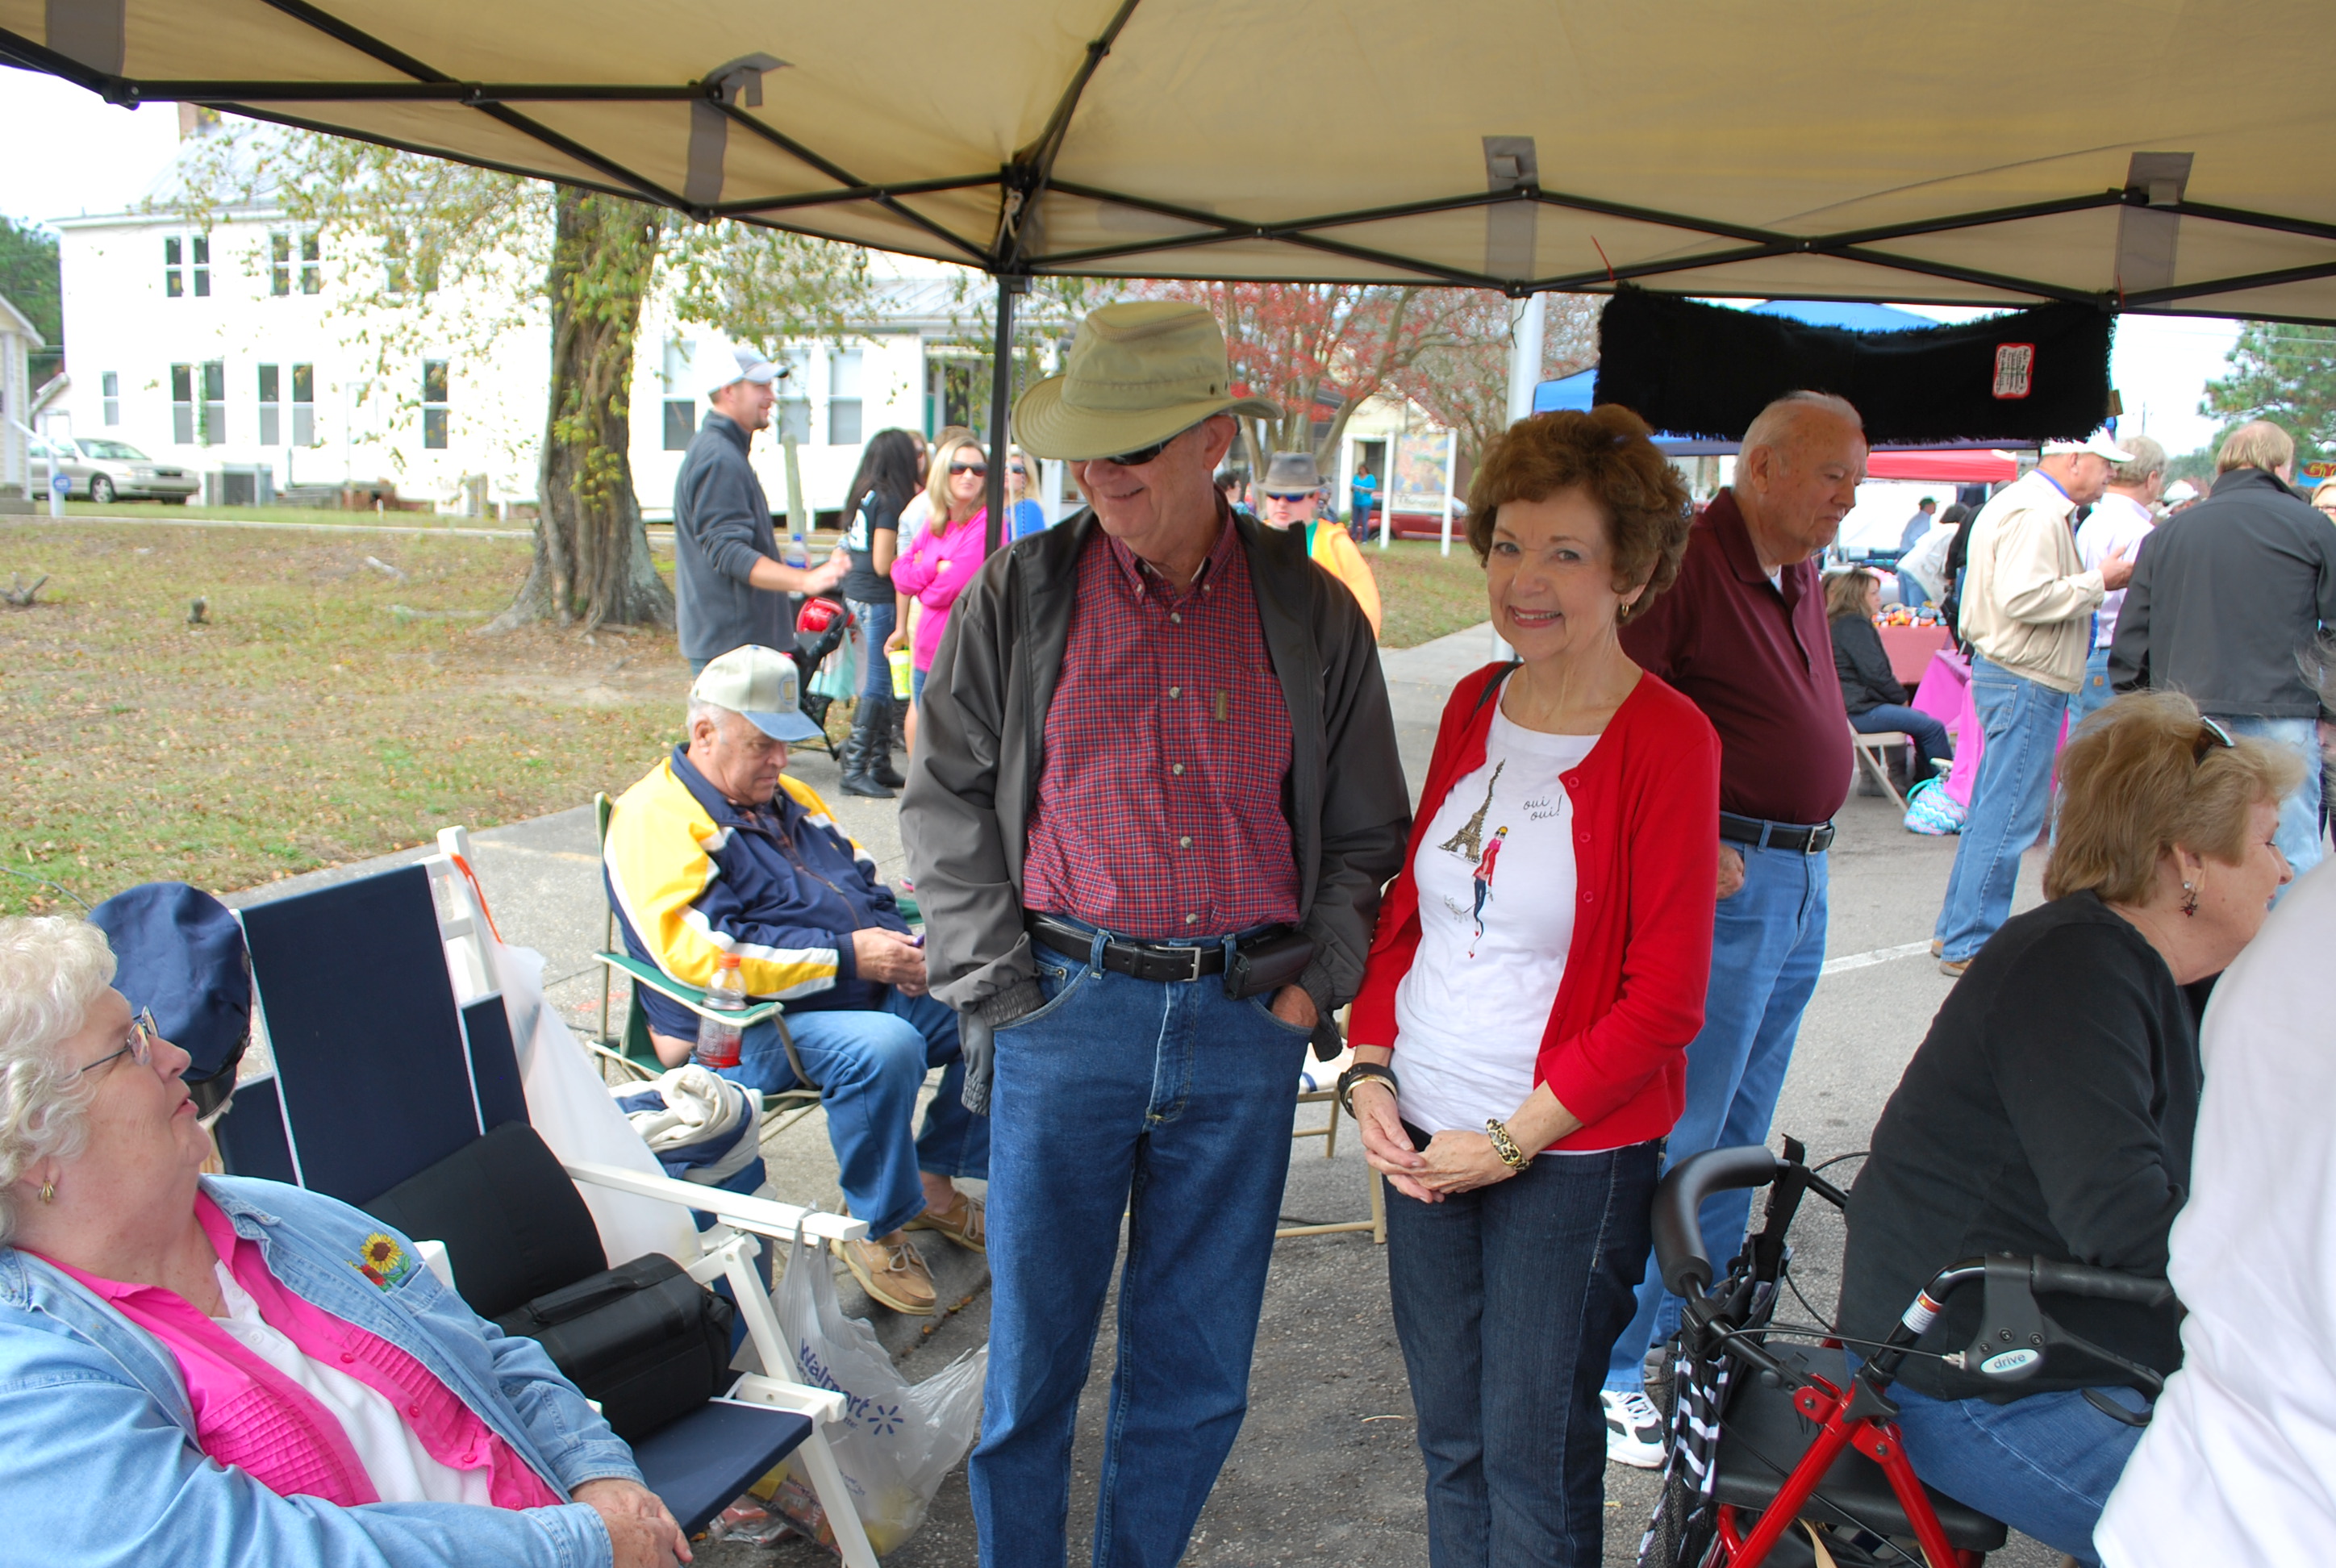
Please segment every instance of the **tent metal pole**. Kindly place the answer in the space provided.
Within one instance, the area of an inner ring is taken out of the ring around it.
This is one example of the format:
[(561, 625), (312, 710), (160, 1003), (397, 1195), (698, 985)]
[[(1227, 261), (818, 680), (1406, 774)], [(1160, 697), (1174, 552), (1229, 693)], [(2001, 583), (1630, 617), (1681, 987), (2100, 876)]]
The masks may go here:
[(1000, 273), (998, 287), (988, 443), (984, 560), (998, 550), (1002, 538), (1010, 539), (1010, 532), (1002, 531), (1005, 486), (1008, 448), (1015, 297), (1027, 287), (1027, 278)]

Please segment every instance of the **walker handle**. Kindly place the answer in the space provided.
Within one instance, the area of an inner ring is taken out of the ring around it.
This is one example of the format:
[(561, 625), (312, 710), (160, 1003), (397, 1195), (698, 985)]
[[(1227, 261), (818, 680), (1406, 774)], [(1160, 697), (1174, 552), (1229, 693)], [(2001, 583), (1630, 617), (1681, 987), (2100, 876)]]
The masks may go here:
[(1707, 1150), (1688, 1157), (1665, 1174), (1658, 1187), (1650, 1217), (1654, 1248), (1660, 1276), (1668, 1290), (1684, 1297), (1699, 1296), (1709, 1288), (1716, 1275), (1713, 1261), (1705, 1253), (1698, 1213), (1704, 1200), (1721, 1192), (1762, 1187), (1777, 1177), (1782, 1164), (1766, 1146), (1751, 1145)]

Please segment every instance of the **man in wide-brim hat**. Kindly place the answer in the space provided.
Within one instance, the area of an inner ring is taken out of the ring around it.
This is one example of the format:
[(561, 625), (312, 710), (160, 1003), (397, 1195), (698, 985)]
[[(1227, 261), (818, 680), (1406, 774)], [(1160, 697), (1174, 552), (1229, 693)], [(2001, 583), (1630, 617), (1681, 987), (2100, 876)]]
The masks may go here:
[(1313, 453), (1276, 453), (1270, 459), (1261, 490), (1267, 524), (1290, 531), (1303, 541), (1309, 557), (1348, 588), (1377, 634), (1381, 625), (1381, 602), (1371, 569), (1344, 528), (1319, 519), (1324, 481)]
[(1325, 1057), (1338, 1049), (1333, 1014), (1358, 989), (1382, 884), (1398, 869), (1408, 823), (1407, 799), (1370, 626), (1349, 592), (1308, 560), (1299, 541), (1231, 512), (1211, 482), (1243, 414), (1278, 411), (1232, 392), (1220, 328), (1198, 306), (1150, 302), (1105, 306), (1082, 323), (1063, 373), (1029, 389), (1016, 410), (1014, 435), (1034, 455), (1066, 459), (1089, 510), (990, 559), (959, 599), (930, 672), (900, 822), (928, 928), (933, 993), (959, 1009), (969, 1063), (965, 1100), (991, 1116), (988, 1212), (993, 1301), (983, 1431), (968, 1471), (985, 1568), (1064, 1563), (1072, 1429), (1125, 1212), (1129, 1216), (1113, 1419), (1101, 1478), (1097, 1563), (1163, 1566), (1177, 1560), (1238, 1429), (1289, 1154), (1297, 1079), (1309, 1038)]

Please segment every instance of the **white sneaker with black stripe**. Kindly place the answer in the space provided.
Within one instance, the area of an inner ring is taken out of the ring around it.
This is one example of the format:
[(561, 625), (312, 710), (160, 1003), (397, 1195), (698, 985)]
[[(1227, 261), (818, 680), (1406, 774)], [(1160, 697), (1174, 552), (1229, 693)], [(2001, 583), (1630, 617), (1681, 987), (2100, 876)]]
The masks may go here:
[(1607, 1388), (1600, 1393), (1607, 1430), (1607, 1456), (1611, 1461), (1643, 1469), (1658, 1469), (1664, 1460), (1667, 1423), (1650, 1399), (1641, 1390), (1621, 1393)]

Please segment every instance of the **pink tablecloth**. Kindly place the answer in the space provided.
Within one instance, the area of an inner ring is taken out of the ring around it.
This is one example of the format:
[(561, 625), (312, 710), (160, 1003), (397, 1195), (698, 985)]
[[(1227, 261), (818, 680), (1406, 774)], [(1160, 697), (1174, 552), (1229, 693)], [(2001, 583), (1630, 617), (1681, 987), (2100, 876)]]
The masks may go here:
[[(1948, 794), (1968, 810), (1975, 775), (1984, 751), (1984, 735), (1970, 694), (1968, 664), (1951, 645), (1934, 654), (1910, 706), (1945, 723), (1955, 743), (1954, 765), (1943, 785)], [(2064, 724), (2059, 744), (2065, 745), (2068, 727)]]
[(1886, 625), (1876, 628), (1893, 672), (1900, 682), (1912, 687), (1925, 678), (1932, 657), (1940, 650), (1951, 648), (1951, 640), (1943, 625)]

